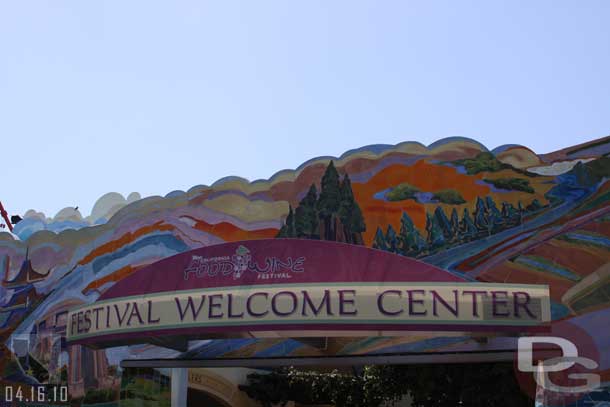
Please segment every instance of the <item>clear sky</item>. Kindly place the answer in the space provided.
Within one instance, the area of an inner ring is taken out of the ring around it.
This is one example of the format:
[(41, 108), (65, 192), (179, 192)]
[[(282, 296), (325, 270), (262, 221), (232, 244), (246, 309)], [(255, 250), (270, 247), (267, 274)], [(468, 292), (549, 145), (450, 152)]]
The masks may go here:
[(562, 1), (428, 1), (258, 1), (18, 1), (0, 0), (0, 144), (2, 148), (0, 198), (12, 215), (34, 208), (52, 216), (64, 206), (78, 206), (85, 217), (98, 197), (109, 191), (161, 195), (235, 174), (250, 179), (267, 178), (280, 169), (298, 167), (304, 160), (321, 155), (337, 155), (362, 145), (413, 140), (428, 144), (448, 136), (472, 137), (491, 148), (504, 144), (524, 144), (541, 154), (610, 134), (610, 0)]

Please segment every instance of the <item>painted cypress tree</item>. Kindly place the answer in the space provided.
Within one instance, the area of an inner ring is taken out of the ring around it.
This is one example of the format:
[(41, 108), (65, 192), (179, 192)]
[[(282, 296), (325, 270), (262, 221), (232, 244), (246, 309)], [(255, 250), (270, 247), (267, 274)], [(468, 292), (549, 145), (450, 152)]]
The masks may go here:
[(428, 246), (431, 248), (436, 248), (441, 246), (445, 244), (445, 240), (442, 229), (439, 224), (437, 219), (435, 216), (431, 216), (427, 213), (426, 215), (427, 219), (427, 226), (426, 228), (428, 233), (427, 240)]
[(489, 234), (496, 232), (503, 227), (503, 219), (501, 213), (497, 207), (494, 201), (491, 196), (487, 196), (485, 200), (486, 205), (488, 212), (487, 211), (488, 217), (488, 228)]
[(491, 196), (486, 196), (485, 201), (488, 211), (494, 216), (495, 216), (499, 217), (501, 214), (496, 205), (495, 202)]
[(375, 237), (373, 243), (373, 248), (382, 250), (387, 251), (388, 249), (384, 234), (382, 230), (379, 226), (376, 231)]
[(459, 219), (457, 211), (455, 207), (452, 209), (450, 221), (453, 232), (452, 240), (458, 240), (459, 230)]
[(471, 217), (467, 208), (464, 208), (463, 216), (460, 222), (460, 239), (464, 241), (469, 241), (474, 239), (477, 235), (477, 229)]
[(506, 225), (511, 225), (518, 224), (519, 218), (517, 211), (511, 203), (503, 202), (502, 205), (502, 217)]
[(524, 208), (523, 207), (521, 201), (518, 201), (518, 205), (517, 209), (518, 213), (518, 224), (521, 225), (523, 221)]
[(289, 213), (286, 219), (286, 221), (288, 237), (296, 237), (296, 232), (294, 218), (294, 212), (291, 206), (289, 206)]
[(393, 253), (397, 253), (398, 251), (398, 239), (396, 233), (391, 224), (389, 224), (386, 231), (385, 239), (387, 246), (387, 250)]
[(297, 237), (314, 238), (318, 238), (318, 227), (319, 221), (317, 207), (316, 208), (317, 200), (317, 190), (315, 184), (312, 184), (309, 189), (305, 197), (300, 202), (295, 211), (295, 231)]
[(289, 211), (284, 224), (280, 229), (276, 237), (283, 238), (291, 238), (296, 237), (296, 234), (294, 216), (292, 206), (289, 206)]
[(364, 244), (362, 236), (362, 232), (366, 231), (366, 226), (362, 212), (358, 204), (356, 203), (353, 209), (351, 218), (350, 227), (353, 234), (352, 243), (359, 244)]
[(415, 228), (413, 223), (411, 219), (406, 212), (403, 211), (401, 216), (400, 223), (401, 224), (398, 237), (399, 245), (398, 250), (400, 254), (404, 255), (408, 255), (411, 250), (412, 242), (412, 232)]
[(287, 227), (284, 219), (284, 222), (276, 235), (276, 238), (284, 238), (288, 237), (287, 234)]
[(321, 219), (323, 223), (323, 230), (324, 232), (322, 238), (326, 240), (336, 240), (335, 220), (336, 220), (341, 200), (339, 175), (334, 165), (333, 161), (330, 161), (322, 178), (320, 195), (317, 203), (317, 207)]
[(484, 201), (478, 196), (477, 199), (474, 214), (474, 224), (478, 230), (484, 231), (488, 231), (488, 223), (487, 208)]
[(539, 199), (534, 199), (526, 208), (527, 211), (530, 212), (534, 212), (539, 210), (543, 207), (541, 203), (537, 200)]
[(443, 234), (446, 241), (452, 240), (454, 234), (451, 223), (446, 215), (446, 214), (442, 207), (437, 206), (434, 212), (434, 218), (441, 229)]
[(344, 230), (345, 239), (347, 243), (354, 243), (361, 244), (362, 240), (361, 233), (365, 231), (366, 227), (362, 213), (362, 212), (354, 197), (349, 176), (346, 174), (340, 184), (340, 202), (338, 211), (338, 215)]
[(509, 206), (510, 204), (506, 202), (502, 202), (502, 205), (501, 214), (504, 219), (510, 218), (510, 210)]
[(398, 252), (404, 255), (414, 257), (418, 255), (426, 249), (426, 243), (420, 233), (415, 227), (411, 219), (406, 212), (403, 212), (400, 220), (401, 224), (398, 239), (399, 244), (398, 248)]

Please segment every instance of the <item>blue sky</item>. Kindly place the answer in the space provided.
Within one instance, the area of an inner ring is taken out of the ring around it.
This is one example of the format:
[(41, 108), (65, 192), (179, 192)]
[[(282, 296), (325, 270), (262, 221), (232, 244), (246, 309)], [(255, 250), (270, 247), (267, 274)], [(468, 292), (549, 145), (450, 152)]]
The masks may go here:
[(362, 145), (413, 140), (428, 144), (448, 136), (472, 137), (491, 148), (504, 144), (525, 144), (541, 154), (610, 134), (610, 1), (242, 1), (29, 1), (0, 1), (0, 140), (3, 150), (0, 200), (13, 215), (34, 208), (51, 216), (65, 206), (78, 206), (86, 216), (97, 198), (108, 191), (161, 195), (235, 174), (250, 179), (267, 178), (280, 169), (295, 167), (314, 156), (339, 154)]

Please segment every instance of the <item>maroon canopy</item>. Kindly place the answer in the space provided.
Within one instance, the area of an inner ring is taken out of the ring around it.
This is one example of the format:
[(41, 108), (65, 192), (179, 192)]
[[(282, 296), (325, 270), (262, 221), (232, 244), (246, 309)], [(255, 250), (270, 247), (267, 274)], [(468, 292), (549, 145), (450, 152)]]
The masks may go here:
[(101, 295), (100, 300), (170, 291), (176, 291), (203, 288), (294, 283), (382, 282), (386, 281), (407, 282), (465, 282), (465, 280), (447, 271), (414, 259), (362, 246), (327, 241), (292, 239), (265, 239), (222, 244), (196, 249), (166, 258), (148, 266), (121, 280)]

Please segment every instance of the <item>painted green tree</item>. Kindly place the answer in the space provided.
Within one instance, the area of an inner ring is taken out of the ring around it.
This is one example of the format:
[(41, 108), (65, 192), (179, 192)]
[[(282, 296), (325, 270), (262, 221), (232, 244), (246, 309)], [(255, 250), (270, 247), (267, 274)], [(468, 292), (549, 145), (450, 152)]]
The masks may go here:
[(517, 209), (518, 215), (518, 223), (519, 225), (522, 224), (523, 220), (523, 215), (525, 211), (523, 208), (521, 201), (520, 202), (519, 200)]
[(460, 222), (459, 235), (461, 241), (470, 241), (476, 238), (478, 232), (476, 227), (473, 221), (467, 208), (464, 208), (463, 214), (462, 218)]
[(388, 249), (384, 233), (380, 227), (378, 227), (376, 231), (376, 232), (372, 247), (376, 249), (387, 251)]
[(330, 161), (321, 180), (321, 190), (319, 198), (317, 202), (317, 208), (322, 222), (323, 230), (321, 238), (325, 240), (336, 240), (336, 223), (338, 211), (341, 203), (340, 178), (339, 174), (334, 165), (333, 161)]
[(319, 217), (317, 207), (317, 201), (318, 197), (316, 185), (312, 183), (305, 197), (300, 202), (295, 211), (295, 225), (296, 237), (303, 238), (308, 238), (312, 239), (319, 238)]
[(442, 207), (441, 206), (437, 206), (434, 212), (433, 216), (435, 221), (440, 228), (443, 234), (445, 241), (451, 241), (454, 235), (454, 232), (451, 223)]
[(445, 243), (445, 239), (442, 228), (440, 226), (436, 216), (432, 216), (428, 213), (426, 213), (426, 225), (427, 239), (427, 243), (430, 248), (437, 248), (443, 246)]
[(296, 237), (296, 234), (294, 216), (292, 206), (289, 206), (289, 212), (287, 216), (284, 224), (278, 233), (277, 237), (284, 238), (291, 238)]
[(539, 199), (534, 199), (526, 208), (527, 211), (530, 212), (535, 212), (543, 208), (543, 205), (537, 200)]
[(495, 202), (490, 195), (485, 198), (485, 203), (487, 208), (488, 224), (488, 228), (491, 228), (491, 233), (495, 233), (504, 227), (504, 220), (500, 211), (497, 207)]
[(477, 197), (474, 214), (474, 223), (477, 229), (480, 230), (488, 231), (489, 227), (488, 223), (488, 213), (487, 208), (484, 201), (479, 197)]
[(374, 240), (373, 247), (411, 257), (420, 257), (432, 254), (442, 249), (451, 247), (484, 237), (521, 224), (525, 215), (537, 211), (544, 207), (535, 198), (529, 206), (524, 210), (520, 201), (516, 208), (511, 203), (503, 202), (500, 211), (492, 197), (488, 196), (484, 198), (478, 197), (474, 209), (474, 220), (467, 208), (464, 208), (461, 220), (456, 208), (452, 209), (449, 219), (442, 207), (437, 206), (432, 214), (426, 212), (425, 240), (415, 227), (412, 220), (406, 212), (402, 213), (400, 221), (400, 229), (397, 239), (398, 243), (397, 250), (394, 249), (394, 229), (389, 224), (385, 235), (379, 226)]
[(398, 247), (399, 243), (398, 241), (398, 237), (394, 229), (391, 224), (389, 224), (386, 231), (385, 238), (386, 243), (387, 247), (387, 251), (391, 252), (392, 253), (397, 253), (398, 251)]
[(312, 184), (306, 194), (301, 200), (294, 211), (290, 208), (286, 218), (276, 237), (318, 239), (337, 241), (363, 245), (362, 233), (367, 229), (362, 211), (355, 199), (350, 178), (346, 173), (342, 180), (332, 160), (327, 167), (321, 181), (321, 186), (319, 196), (316, 186)]
[(366, 227), (361, 209), (355, 200), (349, 176), (346, 174), (340, 184), (340, 203), (338, 211), (338, 216), (343, 228), (344, 241), (348, 243), (363, 244), (361, 236), (361, 233), (365, 231)]
[(452, 209), (450, 221), (452, 232), (451, 241), (455, 241), (459, 240), (459, 219), (457, 211), (455, 207)]
[(398, 239), (399, 244), (398, 251), (405, 256), (416, 257), (423, 253), (426, 248), (426, 242), (414, 225), (412, 220), (405, 211), (404, 213), (403, 211), (400, 222), (401, 224)]

